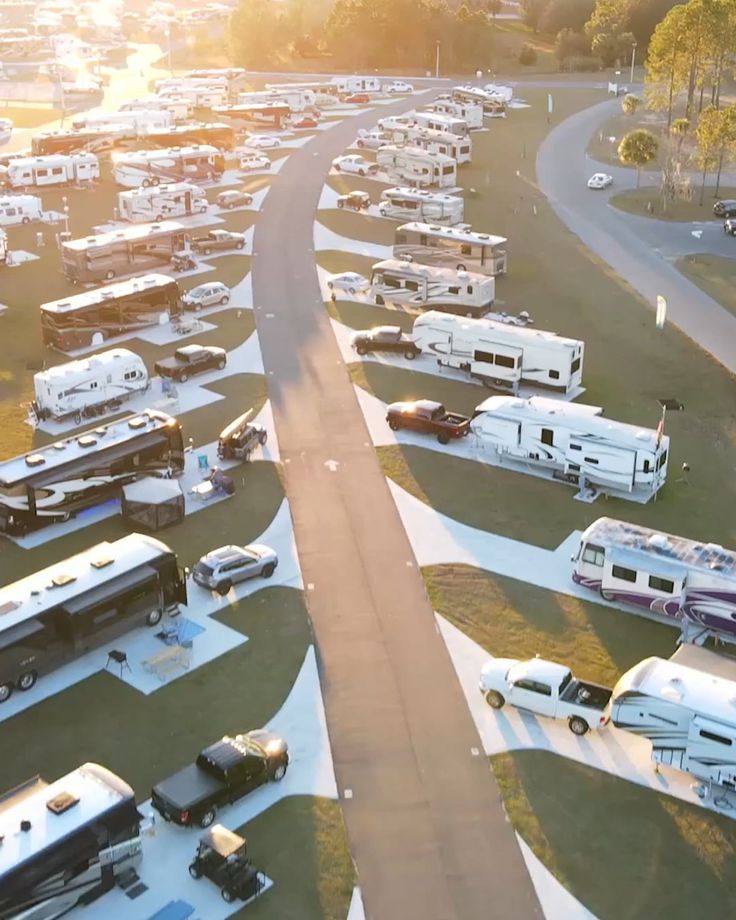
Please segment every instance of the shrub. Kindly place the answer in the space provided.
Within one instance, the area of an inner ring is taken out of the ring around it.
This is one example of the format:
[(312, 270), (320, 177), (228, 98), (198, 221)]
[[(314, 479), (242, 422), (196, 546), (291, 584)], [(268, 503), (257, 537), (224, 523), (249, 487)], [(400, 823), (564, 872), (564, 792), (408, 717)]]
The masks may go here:
[(520, 50), (518, 59), (520, 64), (527, 66), (536, 64), (537, 60), (537, 52), (533, 47), (527, 43), (524, 43)]

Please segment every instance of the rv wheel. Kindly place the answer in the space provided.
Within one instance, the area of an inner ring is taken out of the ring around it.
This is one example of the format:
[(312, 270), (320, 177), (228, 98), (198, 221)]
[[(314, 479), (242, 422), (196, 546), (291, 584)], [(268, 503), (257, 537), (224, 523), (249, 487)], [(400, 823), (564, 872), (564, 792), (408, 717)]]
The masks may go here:
[(112, 280), (115, 276), (115, 272), (111, 269), (105, 273), (105, 278), (108, 280)]
[(486, 702), (494, 709), (501, 709), (505, 703), (504, 697), (498, 691), (490, 690), (485, 695)]
[(28, 224), (30, 221), (30, 217), (26, 216), (25, 215), (22, 219), (22, 224)]
[(142, 187), (146, 187), (144, 188), (150, 187), (152, 181), (148, 178), (144, 178), (142, 181)]
[(157, 177), (152, 177), (151, 180), (151, 184), (155, 186), (158, 186), (161, 180)]
[(8, 683), (0, 683), (0, 703), (6, 702), (12, 695), (13, 689), (12, 684)]
[(582, 717), (574, 716), (569, 719), (569, 729), (575, 734), (579, 736), (585, 735), (589, 730), (589, 725)]
[(146, 617), (146, 621), (147, 625), (152, 626), (156, 626), (161, 620), (162, 616), (162, 612), (160, 609), (156, 609), (149, 612)]
[(457, 265), (457, 271), (464, 271), (466, 270), (466, 266), (463, 264), (461, 263)]
[(37, 681), (37, 672), (33, 671), (22, 673), (17, 682), (18, 688), (22, 691), (28, 691), (34, 686)]
[(199, 879), (202, 877), (202, 873), (197, 863), (192, 863), (189, 867), (189, 872), (190, 876), (194, 879)]
[(158, 214), (155, 219), (156, 222), (162, 222), (164, 218), (163, 219), (163, 215), (159, 214)]
[(265, 445), (267, 441), (267, 433), (265, 430), (260, 432), (259, 437), (259, 442), (261, 446)]

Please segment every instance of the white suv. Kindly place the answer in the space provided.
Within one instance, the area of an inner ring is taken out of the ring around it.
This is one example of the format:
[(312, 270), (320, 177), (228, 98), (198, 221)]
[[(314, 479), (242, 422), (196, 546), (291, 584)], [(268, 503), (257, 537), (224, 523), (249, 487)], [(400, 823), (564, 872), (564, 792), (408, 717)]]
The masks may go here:
[(230, 290), (228, 286), (221, 282), (211, 282), (199, 285), (186, 292), (182, 297), (182, 303), (186, 309), (190, 309), (198, 313), (202, 308), (217, 305), (224, 305), (228, 303), (230, 299)]

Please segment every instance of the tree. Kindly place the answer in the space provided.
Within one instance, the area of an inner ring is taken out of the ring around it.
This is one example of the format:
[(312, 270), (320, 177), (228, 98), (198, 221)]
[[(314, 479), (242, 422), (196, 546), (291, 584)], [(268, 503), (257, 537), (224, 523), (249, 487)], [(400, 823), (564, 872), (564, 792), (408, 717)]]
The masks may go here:
[(503, 10), (503, 4), (502, 0), (486, 0), (486, 8), (487, 12), (491, 15), (495, 24), (496, 16)]
[(586, 36), (569, 28), (564, 28), (557, 35), (555, 43), (555, 54), (559, 62), (561, 70), (565, 69), (565, 65), (569, 59), (578, 56), (583, 56), (589, 53), (589, 44)]
[(277, 6), (269, 0), (241, 0), (230, 20), (230, 44), (232, 60), (236, 65), (248, 67), (272, 66), (276, 53), (287, 49), (291, 38), (279, 27), (282, 15)]
[(621, 103), (623, 112), (628, 115), (634, 115), (641, 103), (641, 98), (633, 94), (627, 93), (622, 99), (622, 103)]
[(698, 157), (702, 170), (700, 197), (700, 204), (703, 205), (706, 176), (708, 172), (717, 167), (717, 174), (715, 194), (718, 194), (723, 163), (727, 156), (732, 156), (736, 147), (736, 104), (720, 111), (710, 104), (700, 115), (696, 129), (698, 145)]
[(563, 29), (569, 29), (573, 32), (578, 33), (582, 31), (594, 8), (594, 0), (550, 0), (542, 12), (539, 22), (539, 31), (556, 35)]
[(524, 23), (531, 28), (535, 34), (538, 33), (540, 20), (548, 0), (521, 0), (524, 17)]
[(620, 161), (626, 165), (636, 166), (637, 172), (637, 183), (635, 187), (639, 188), (641, 169), (656, 158), (658, 151), (658, 140), (650, 131), (643, 129), (637, 129), (623, 136), (618, 148), (618, 154)]

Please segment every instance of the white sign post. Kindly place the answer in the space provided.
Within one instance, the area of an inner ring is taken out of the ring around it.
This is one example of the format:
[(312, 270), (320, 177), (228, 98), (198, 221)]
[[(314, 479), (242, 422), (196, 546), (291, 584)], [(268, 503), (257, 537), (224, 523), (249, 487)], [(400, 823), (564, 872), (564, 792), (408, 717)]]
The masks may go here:
[(657, 295), (656, 316), (655, 321), (657, 330), (662, 330), (665, 324), (667, 309), (667, 300), (661, 295)]

